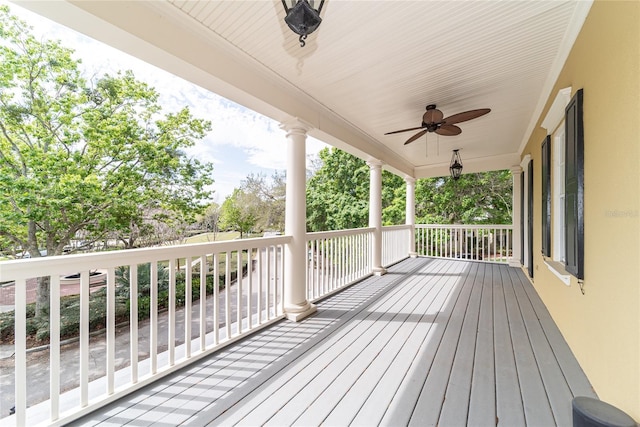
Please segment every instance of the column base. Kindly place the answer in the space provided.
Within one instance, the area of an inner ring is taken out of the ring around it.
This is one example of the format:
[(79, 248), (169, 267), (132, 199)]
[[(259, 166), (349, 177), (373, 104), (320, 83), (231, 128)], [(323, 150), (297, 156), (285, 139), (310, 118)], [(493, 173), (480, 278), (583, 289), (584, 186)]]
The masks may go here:
[(508, 260), (508, 264), (511, 268), (512, 267), (518, 268), (522, 266), (520, 260), (515, 258), (509, 258)]
[(317, 307), (310, 303), (308, 303), (304, 306), (300, 307), (296, 306), (296, 307), (285, 308), (285, 315), (287, 319), (296, 322), (298, 322), (309, 316), (317, 311)]
[(418, 257), (418, 253), (416, 252), (409, 252), (409, 254), (408, 254), (410, 258), (416, 258)]
[(381, 267), (374, 267), (372, 271), (375, 276), (381, 276), (386, 274), (387, 272), (387, 270), (385, 268)]

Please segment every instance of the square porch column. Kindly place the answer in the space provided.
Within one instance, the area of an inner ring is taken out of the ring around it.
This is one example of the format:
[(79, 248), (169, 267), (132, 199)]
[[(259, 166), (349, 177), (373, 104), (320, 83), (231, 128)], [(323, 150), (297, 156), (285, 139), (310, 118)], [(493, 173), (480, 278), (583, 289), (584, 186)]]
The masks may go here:
[(382, 265), (382, 175), (382, 162), (375, 160), (370, 160), (367, 163), (370, 168), (370, 189), (369, 212), (369, 226), (374, 228), (372, 247), (372, 270), (374, 275), (382, 275), (386, 274), (386, 270)]
[(316, 307), (307, 300), (306, 293), (306, 269), (307, 257), (306, 224), (306, 137), (310, 126), (299, 119), (294, 119), (281, 124), (281, 128), (287, 132), (287, 159), (285, 221), (285, 235), (292, 237), (292, 241), (285, 246), (284, 253), (285, 272), (284, 283), (284, 313), (289, 320), (299, 321), (316, 311)]
[(417, 253), (415, 247), (415, 182), (415, 178), (411, 177), (405, 177), (406, 187), (406, 210), (405, 219), (406, 225), (411, 225), (410, 232), (410, 238), (409, 242), (408, 255), (413, 258), (417, 258)]

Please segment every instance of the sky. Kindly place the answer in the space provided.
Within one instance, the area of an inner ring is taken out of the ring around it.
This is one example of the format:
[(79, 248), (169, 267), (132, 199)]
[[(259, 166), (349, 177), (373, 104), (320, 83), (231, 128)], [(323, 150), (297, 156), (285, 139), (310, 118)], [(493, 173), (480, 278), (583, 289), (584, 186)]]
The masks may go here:
[[(214, 201), (221, 204), (248, 174), (265, 174), (268, 178), (276, 171), (285, 171), (286, 165), (282, 150), (286, 141), (285, 134), (279, 127), (279, 123), (200, 87), (111, 47), (4, 0), (0, 0), (0, 5), (9, 5), (12, 14), (16, 15), (29, 24), (37, 38), (60, 40), (63, 46), (74, 49), (84, 68), (87, 76), (113, 74), (119, 70), (132, 70), (138, 80), (144, 81), (157, 90), (160, 95), (160, 102), (165, 112), (173, 112), (188, 106), (193, 116), (211, 121), (213, 130), (194, 147), (188, 150), (188, 154), (214, 164), (213, 179)], [(312, 158), (325, 144), (312, 138), (307, 139), (307, 158)]]

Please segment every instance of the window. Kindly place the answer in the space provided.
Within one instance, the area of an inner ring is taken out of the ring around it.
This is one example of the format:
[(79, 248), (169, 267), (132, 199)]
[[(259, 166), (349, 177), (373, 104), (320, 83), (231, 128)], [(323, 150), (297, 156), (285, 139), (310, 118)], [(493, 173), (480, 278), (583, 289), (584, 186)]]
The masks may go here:
[(542, 252), (545, 257), (545, 263), (552, 272), (566, 284), (570, 285), (570, 274), (582, 280), (584, 273), (584, 178), (583, 174), (584, 164), (584, 136), (582, 120), (582, 90), (578, 91), (572, 100), (570, 87), (560, 90), (542, 123), (548, 134), (542, 145), (542, 219)]
[(553, 249), (552, 247), (553, 260), (563, 264), (566, 262), (565, 251), (565, 216), (564, 212), (565, 194), (565, 126), (563, 121), (554, 133), (552, 138), (553, 144), (553, 165), (552, 169), (553, 185), (552, 216), (553, 220)]

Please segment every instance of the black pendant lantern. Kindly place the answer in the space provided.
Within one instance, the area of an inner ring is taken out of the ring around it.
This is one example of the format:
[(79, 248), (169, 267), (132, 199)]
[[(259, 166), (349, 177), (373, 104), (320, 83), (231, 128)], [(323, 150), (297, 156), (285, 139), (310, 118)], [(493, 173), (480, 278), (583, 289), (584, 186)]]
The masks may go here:
[(450, 172), (451, 176), (454, 180), (458, 180), (460, 178), (463, 168), (462, 162), (459, 154), (459, 150), (457, 149), (453, 151), (450, 167)]
[(307, 36), (316, 30), (322, 21), (320, 14), (324, 1), (325, 0), (321, 0), (317, 10), (313, 9), (312, 4), (309, 4), (308, 0), (291, 0), (292, 6), (290, 9), (284, 0), (282, 1), (286, 14), (285, 21), (291, 30), (300, 36), (299, 38), (300, 46), (304, 47)]

